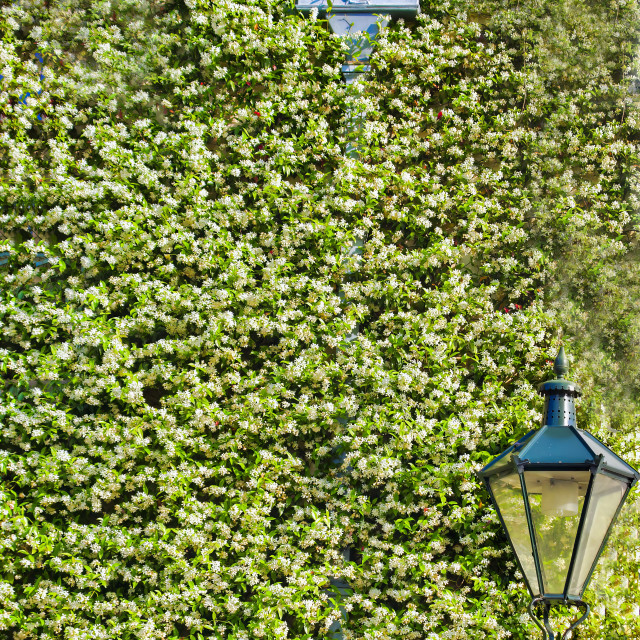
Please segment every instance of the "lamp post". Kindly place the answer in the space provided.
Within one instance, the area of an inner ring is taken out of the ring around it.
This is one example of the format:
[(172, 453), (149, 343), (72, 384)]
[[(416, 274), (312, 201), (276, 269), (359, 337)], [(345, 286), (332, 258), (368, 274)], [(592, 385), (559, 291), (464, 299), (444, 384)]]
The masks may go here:
[[(326, 18), (333, 33), (343, 38), (348, 46), (347, 56), (341, 70), (345, 84), (350, 86), (355, 95), (359, 95), (367, 73), (370, 69), (370, 58), (380, 31), (388, 25), (388, 20), (382, 17), (399, 18), (409, 18), (417, 16), (420, 11), (420, 0), (296, 0), (295, 9), (305, 14), (309, 14), (315, 10), (321, 16)], [(350, 138), (346, 145), (344, 156), (353, 161), (359, 159), (359, 136), (364, 126), (363, 117), (352, 109), (348, 109), (346, 115), (346, 132)], [(366, 238), (361, 232), (347, 250), (347, 255), (359, 260), (362, 255)], [(349, 586), (344, 580), (333, 577), (330, 580), (333, 591), (343, 595), (348, 592)], [(343, 640), (342, 623), (338, 620), (333, 623), (329, 629), (332, 640)], [(349, 343), (358, 339), (359, 329), (357, 325), (345, 338), (345, 342)], [(350, 305), (343, 291), (339, 286), (338, 294), (345, 309)], [(337, 452), (333, 463), (339, 466), (344, 462), (345, 454)], [(347, 562), (350, 558), (350, 548), (345, 548), (342, 553)], [(338, 422), (346, 426), (349, 422), (347, 418), (341, 417)], [(346, 611), (341, 607), (342, 616), (346, 618)], [(347, 269), (347, 275), (351, 273), (351, 269)]]
[[(551, 603), (556, 602), (584, 608), (584, 614), (565, 631), (563, 638), (589, 615), (589, 606), (582, 598), (611, 530), (630, 489), (640, 479), (640, 474), (589, 433), (576, 427), (575, 398), (581, 395), (578, 385), (563, 378), (569, 367), (562, 347), (554, 363), (555, 379), (542, 383), (537, 390), (545, 398), (542, 427), (531, 431), (484, 467), (479, 473), (491, 496), (516, 557), (532, 598), (529, 608), (529, 614), (542, 631), (544, 639), (555, 640), (549, 621)], [(540, 602), (544, 607), (544, 627), (534, 614), (533, 608)]]

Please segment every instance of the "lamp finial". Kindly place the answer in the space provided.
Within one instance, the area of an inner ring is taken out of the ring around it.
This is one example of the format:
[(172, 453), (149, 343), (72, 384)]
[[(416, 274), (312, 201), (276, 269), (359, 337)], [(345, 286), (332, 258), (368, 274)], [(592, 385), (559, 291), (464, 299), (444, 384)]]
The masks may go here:
[(554, 362), (554, 372), (558, 378), (562, 378), (569, 368), (569, 364), (565, 354), (564, 348), (562, 345)]
[(560, 347), (558, 354), (554, 362), (554, 371), (556, 379), (546, 381), (538, 386), (538, 393), (545, 397), (542, 422), (542, 426), (576, 426), (576, 416), (574, 399), (582, 395), (579, 386), (574, 382), (563, 378), (569, 369), (569, 364), (563, 347)]

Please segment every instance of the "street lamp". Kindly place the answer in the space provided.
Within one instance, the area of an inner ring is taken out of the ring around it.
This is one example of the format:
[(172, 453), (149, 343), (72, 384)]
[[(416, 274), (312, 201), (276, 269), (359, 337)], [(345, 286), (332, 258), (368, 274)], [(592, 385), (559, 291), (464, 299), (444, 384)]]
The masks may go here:
[[(531, 431), (484, 467), (479, 473), (491, 496), (515, 554), (532, 597), (528, 612), (542, 631), (545, 639), (554, 640), (554, 635), (549, 623), (549, 612), (552, 601), (585, 608), (584, 614), (565, 631), (563, 638), (589, 615), (589, 605), (581, 600), (610, 532), (631, 487), (640, 479), (640, 474), (589, 433), (576, 427), (575, 398), (581, 395), (578, 385), (561, 377), (569, 370), (563, 347), (554, 362), (555, 379), (542, 383), (537, 390), (545, 398), (542, 427)], [(544, 628), (532, 611), (537, 603), (544, 604)]]

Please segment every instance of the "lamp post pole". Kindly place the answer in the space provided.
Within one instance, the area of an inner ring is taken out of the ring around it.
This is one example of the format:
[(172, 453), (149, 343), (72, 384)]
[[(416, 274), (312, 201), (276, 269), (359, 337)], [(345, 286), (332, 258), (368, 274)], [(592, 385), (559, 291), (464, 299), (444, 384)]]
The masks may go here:
[[(330, 3), (326, 0), (297, 0), (295, 9), (308, 14), (314, 9), (327, 18), (332, 32), (344, 38), (348, 45), (347, 57), (342, 67), (342, 74), (346, 85), (352, 87), (356, 96), (360, 94), (361, 85), (370, 69), (369, 60), (374, 48), (377, 36), (389, 22), (381, 16), (400, 17), (415, 17), (420, 11), (419, 0), (334, 0)], [(346, 115), (346, 131), (348, 140), (345, 151), (345, 157), (355, 161), (359, 158), (358, 134), (363, 128), (363, 118), (355, 109), (349, 108)], [(361, 232), (347, 250), (347, 257), (356, 256), (358, 261), (362, 255), (366, 238)], [(332, 588), (343, 595), (350, 586), (344, 581), (335, 577), (331, 579)], [(343, 636), (341, 623), (339, 619), (330, 626), (333, 640), (342, 640)], [(357, 324), (345, 338), (346, 344), (357, 340), (359, 330)], [(338, 294), (344, 311), (349, 305), (342, 287), (338, 287)], [(337, 453), (333, 461), (338, 467), (344, 463), (345, 453)], [(342, 550), (343, 557), (347, 562), (350, 558), (350, 548)], [(343, 417), (338, 420), (345, 428), (349, 423), (348, 418)], [(341, 608), (343, 619), (346, 612)], [(347, 274), (352, 273), (349, 267)]]

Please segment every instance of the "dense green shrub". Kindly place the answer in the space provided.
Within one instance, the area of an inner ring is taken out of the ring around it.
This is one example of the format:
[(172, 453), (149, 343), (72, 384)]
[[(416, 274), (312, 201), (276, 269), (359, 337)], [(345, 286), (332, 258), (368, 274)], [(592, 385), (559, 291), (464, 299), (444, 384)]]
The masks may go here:
[[(7, 263), (0, 267), (0, 442), (0, 634), (13, 639), (320, 638), (340, 615), (337, 595), (327, 591), (330, 576), (347, 579), (353, 591), (343, 598), (345, 638), (532, 638), (537, 632), (525, 613), (528, 597), (496, 518), (473, 473), (512, 440), (538, 424), (541, 404), (534, 391), (562, 337), (576, 363), (572, 374), (585, 388), (579, 422), (636, 465), (640, 338), (637, 194), (640, 122), (637, 106), (627, 90), (640, 15), (632, 2), (556, 0), (422, 2), (423, 12), (415, 22), (396, 21), (382, 34), (361, 96), (341, 83), (342, 44), (320, 19), (306, 19), (280, 1), (24, 0), (2, 6), (0, 57), (1, 246)], [(591, 592), (596, 612), (576, 637), (608, 639), (639, 636), (637, 514), (631, 505)], [(359, 161), (344, 156), (347, 107), (364, 115)], [(361, 261), (344, 257), (355, 237), (367, 238)], [(359, 339), (345, 341), (357, 322)]]

